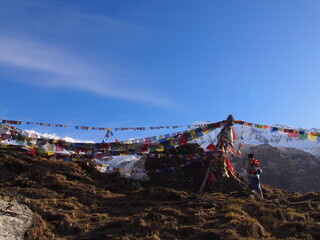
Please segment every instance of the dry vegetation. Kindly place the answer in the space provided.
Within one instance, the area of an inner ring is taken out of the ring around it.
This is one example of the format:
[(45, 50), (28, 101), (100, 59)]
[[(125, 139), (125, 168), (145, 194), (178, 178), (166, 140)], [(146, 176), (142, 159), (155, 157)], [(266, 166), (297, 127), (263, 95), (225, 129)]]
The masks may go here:
[(175, 190), (170, 188), (146, 186), (142, 188), (135, 182), (121, 178), (116, 174), (107, 175), (100, 173), (81, 162), (76, 163), (53, 161), (42, 158), (35, 158), (22, 151), (7, 149), (0, 149), (0, 169), (2, 169), (1, 198), (8, 200), (14, 199), (25, 204), (35, 213), (33, 226), (26, 234), (26, 240), (62, 239), (66, 240), (77, 239), (167, 239), (256, 239), (260, 238), (269, 239), (320, 239), (320, 197), (318, 193), (311, 193), (303, 196), (296, 193), (290, 193), (263, 185), (265, 200), (254, 199), (237, 192), (233, 192), (229, 194), (217, 193), (210, 193), (200, 194)]

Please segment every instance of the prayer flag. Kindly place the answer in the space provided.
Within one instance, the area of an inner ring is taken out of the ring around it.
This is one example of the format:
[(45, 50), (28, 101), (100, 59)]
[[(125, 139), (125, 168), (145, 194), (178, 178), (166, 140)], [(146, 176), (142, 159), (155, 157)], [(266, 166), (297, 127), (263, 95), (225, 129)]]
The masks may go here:
[(317, 141), (317, 136), (314, 135), (310, 133), (308, 135), (308, 140), (315, 141)]
[(214, 146), (211, 142), (207, 147), (208, 150), (214, 150)]
[(54, 155), (54, 152), (52, 151), (47, 151), (47, 155), (50, 156)]
[(240, 125), (244, 125), (244, 122), (239, 120), (236, 120), (235, 123)]
[(154, 150), (159, 151), (161, 152), (165, 150), (163, 145), (157, 145), (156, 149)]
[(298, 133), (288, 133), (288, 137), (293, 137), (294, 138), (298, 137)]

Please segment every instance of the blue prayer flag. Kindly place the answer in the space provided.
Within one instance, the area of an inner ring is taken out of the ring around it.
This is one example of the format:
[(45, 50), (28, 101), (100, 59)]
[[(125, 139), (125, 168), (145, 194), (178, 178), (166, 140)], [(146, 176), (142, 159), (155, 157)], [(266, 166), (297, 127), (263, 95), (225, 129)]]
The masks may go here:
[(279, 130), (277, 127), (272, 127), (271, 129), (270, 127), (270, 132), (275, 132)]

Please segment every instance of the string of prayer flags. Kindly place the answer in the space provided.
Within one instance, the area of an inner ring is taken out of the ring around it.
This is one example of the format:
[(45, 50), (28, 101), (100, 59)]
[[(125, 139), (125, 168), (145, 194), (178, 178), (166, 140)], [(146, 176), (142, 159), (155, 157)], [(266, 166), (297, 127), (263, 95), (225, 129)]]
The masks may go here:
[[(34, 133), (24, 131), (13, 126), (10, 126), (3, 123), (0, 124), (0, 141), (6, 140), (15, 142), (15, 144), (19, 144), (28, 148), (41, 148), (48, 144), (52, 144), (61, 148), (65, 151), (80, 153), (81, 152), (87, 152), (91, 156), (95, 152), (102, 151), (104, 152), (109, 151), (112, 156), (154, 152), (160, 152), (160, 153), (178, 146), (182, 146), (195, 140), (215, 129), (223, 126), (225, 122), (218, 122), (202, 125), (197, 128), (180, 132), (173, 133), (156, 136), (137, 139), (123, 141), (119, 142), (114, 136), (110, 128), (104, 128), (106, 131), (105, 140), (101, 143), (72, 143), (60, 140), (45, 138), (41, 137)], [(292, 129), (286, 129), (263, 125), (244, 122), (236, 119), (235, 123), (245, 126), (256, 127), (263, 129), (268, 129), (272, 132), (286, 133), (290, 137), (294, 137), (303, 140), (319, 141), (320, 133), (316, 132), (312, 132), (300, 131)], [(113, 136), (115, 140), (113, 141), (115, 142), (105, 143), (109, 136)], [(46, 154), (52, 155), (53, 150), (46, 150)], [(82, 127), (90, 130), (96, 128), (90, 127)], [(6, 122), (12, 122), (12, 120), (3, 120)], [(240, 154), (242, 145), (240, 145)]]
[[(42, 147), (48, 144), (56, 145), (57, 149), (61, 148), (65, 151), (72, 151), (77, 152), (82, 151), (91, 153), (101, 151), (121, 151), (116, 155), (124, 155), (133, 154), (152, 151), (157, 152), (162, 152), (166, 149), (171, 149), (176, 146), (184, 145), (198, 138), (202, 135), (215, 129), (221, 126), (220, 122), (217, 123), (214, 123), (203, 126), (197, 129), (189, 130), (182, 132), (174, 133), (151, 137), (120, 142), (115, 138), (115, 142), (107, 143), (72, 143), (61, 140), (42, 138), (36, 135), (34, 136), (26, 136), (23, 134), (23, 130), (3, 124), (1, 124), (0, 129), (3, 129), (9, 136), (5, 139), (17, 140), (20, 144), (29, 148)], [(112, 130), (108, 129), (107, 134), (112, 134)], [(51, 153), (53, 151), (47, 151)]]
[[(36, 125), (48, 127), (70, 127), (70, 125), (66, 124), (58, 124), (46, 123), (38, 122), (22, 121), (18, 121), (1, 119), (3, 124), (4, 123), (16, 125), (20, 125), (24, 123), (28, 125)], [(126, 127), (116, 128), (113, 130), (118, 131), (138, 130), (152, 130), (167, 129), (171, 129), (182, 128), (186, 126), (180, 125), (175, 125), (173, 126), (162, 126), (142, 127)], [(105, 131), (110, 128), (103, 127), (83, 126), (75, 125), (74, 127), (75, 129), (84, 130), (100, 130)], [(195, 125), (187, 125), (188, 128), (205, 126), (208, 124), (197, 124)]]
[[(178, 168), (183, 168), (190, 165), (191, 163), (190, 161), (186, 161), (186, 162), (178, 164), (174, 166), (169, 167), (160, 169), (146, 170), (136, 169), (132, 169), (116, 168), (111, 166), (107, 164), (97, 163), (92, 163), (96, 166), (103, 168), (107, 171), (119, 172), (136, 173), (147, 173), (145, 174), (154, 173), (161, 173), (167, 171), (175, 171), (180, 169)], [(195, 159), (197, 160), (192, 163), (203, 162), (201, 161), (205, 161), (208, 159)], [(68, 161), (69, 159), (67, 158), (63, 161)]]
[(284, 133), (288, 135), (286, 136), (293, 138), (297, 138), (301, 140), (305, 140), (318, 141), (318, 137), (320, 136), (320, 132), (314, 132), (300, 131), (293, 129), (287, 129), (270, 126), (258, 124), (250, 123), (238, 120), (236, 120), (235, 123), (240, 125), (254, 127), (262, 129), (269, 129), (271, 133), (277, 132), (280, 133)]
[(243, 156), (242, 155), (242, 150), (244, 138), (245, 132), (245, 125), (242, 125), (242, 130), (239, 143), (238, 146), (238, 148), (235, 155), (239, 157)]
[(21, 125), (22, 122), (21, 121), (7, 120), (2, 120), (2, 123), (4, 123), (16, 125)]
[(111, 131), (111, 130), (110, 128), (96, 127), (81, 126), (75, 126), (75, 129), (88, 130), (98, 130), (107, 131)]
[(115, 128), (115, 131), (119, 131), (132, 130), (146, 130), (146, 128), (144, 127), (131, 127), (127, 128)]
[(59, 127), (64, 128), (69, 126), (65, 124), (55, 124), (47, 123), (31, 122), (26, 122), (27, 125), (37, 125), (42, 126), (55, 127)]

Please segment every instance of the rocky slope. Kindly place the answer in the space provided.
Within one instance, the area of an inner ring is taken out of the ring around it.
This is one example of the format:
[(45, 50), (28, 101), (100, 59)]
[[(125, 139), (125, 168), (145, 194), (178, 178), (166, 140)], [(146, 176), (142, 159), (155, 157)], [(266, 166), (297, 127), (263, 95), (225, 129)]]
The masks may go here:
[(255, 239), (320, 239), (320, 198), (319, 193), (311, 193), (303, 195), (274, 188), (263, 185), (265, 200), (260, 200), (236, 191), (226, 194), (218, 192), (201, 194), (158, 186), (146, 185), (142, 188), (140, 183), (128, 179), (120, 178), (118, 174), (103, 174), (82, 162), (61, 162), (32, 157), (25, 152), (11, 149), (0, 149), (0, 172), (5, 174), (0, 183), (1, 198), (10, 201), (14, 199), (20, 203), (27, 205), (33, 212), (33, 225), (25, 234), (25, 239), (29, 240), (60, 239), (66, 240), (93, 239)]
[(243, 163), (248, 153), (251, 152), (255, 153), (256, 157), (260, 162), (263, 172), (261, 176), (261, 182), (271, 186), (284, 189), (288, 191), (294, 191), (302, 193), (307, 193), (313, 191), (320, 192), (320, 159), (309, 153), (298, 149), (288, 148), (278, 148), (266, 144), (257, 146), (245, 145), (243, 149), (242, 159), (237, 158), (233, 160), (233, 164), (239, 173), (246, 176), (246, 174), (243, 168)]

